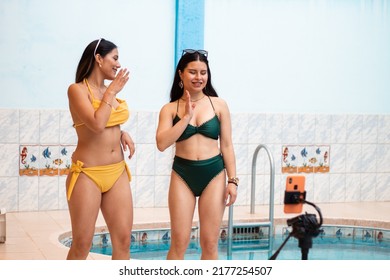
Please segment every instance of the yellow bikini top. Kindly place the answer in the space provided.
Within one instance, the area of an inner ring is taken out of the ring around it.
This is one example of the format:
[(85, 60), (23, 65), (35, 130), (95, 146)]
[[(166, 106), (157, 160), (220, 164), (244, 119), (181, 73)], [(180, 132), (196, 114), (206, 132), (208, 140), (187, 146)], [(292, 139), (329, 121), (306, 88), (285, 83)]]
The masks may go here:
[[(108, 121), (106, 125), (106, 127), (110, 127), (118, 125), (125, 123), (128, 119), (129, 117), (129, 113), (128, 106), (125, 100), (124, 100), (117, 98), (116, 99), (119, 104), (120, 105), (116, 108), (112, 107), (110, 116)], [(86, 84), (92, 99), (92, 105), (95, 110), (95, 111), (99, 108), (101, 104), (101, 100), (97, 99), (95, 99), (92, 91), (87, 80), (88, 79), (84, 79), (85, 84)], [(84, 123), (81, 123), (77, 124), (73, 124), (73, 127), (78, 127), (84, 125)]]

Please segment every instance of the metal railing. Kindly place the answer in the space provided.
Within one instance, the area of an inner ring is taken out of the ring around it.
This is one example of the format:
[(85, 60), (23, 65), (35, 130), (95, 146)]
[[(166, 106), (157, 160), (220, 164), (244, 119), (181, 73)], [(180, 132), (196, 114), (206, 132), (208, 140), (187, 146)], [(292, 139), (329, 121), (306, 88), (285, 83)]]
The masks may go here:
[[(274, 160), (272, 155), (269, 149), (266, 145), (260, 144), (255, 150), (252, 161), (251, 184), (251, 196), (250, 213), (253, 214), (255, 213), (255, 198), (256, 166), (258, 154), (261, 149), (264, 149), (267, 153), (269, 159), (270, 167), (270, 188), (269, 211), (269, 221), (263, 224), (269, 227), (269, 258), (272, 254), (273, 243), (274, 237), (273, 231), (274, 225), (274, 187), (275, 171)], [(233, 228), (233, 205), (229, 206), (228, 227), (228, 235), (227, 254), (229, 260), (232, 255)]]

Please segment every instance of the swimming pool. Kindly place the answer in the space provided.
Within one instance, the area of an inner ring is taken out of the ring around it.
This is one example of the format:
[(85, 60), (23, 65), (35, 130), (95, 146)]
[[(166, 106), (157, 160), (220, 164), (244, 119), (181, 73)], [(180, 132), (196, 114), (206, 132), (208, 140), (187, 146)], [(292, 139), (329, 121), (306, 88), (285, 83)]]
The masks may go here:
[[(312, 239), (313, 245), (309, 250), (308, 259), (315, 260), (390, 260), (390, 230), (377, 228), (333, 225), (322, 225), (320, 235)], [(226, 228), (221, 228), (219, 244), (219, 259), (224, 260), (265, 260), (269, 259), (268, 228), (263, 227), (260, 225), (250, 225), (250, 226), (233, 231), (233, 251), (231, 256), (228, 256), (227, 249)], [(131, 256), (133, 259), (154, 260), (164, 260), (170, 245), (170, 230), (162, 228), (160, 229), (136, 230), (132, 232)], [(277, 259), (284, 260), (297, 260), (301, 259), (302, 253), (296, 238), (291, 237), (278, 254)], [(107, 255), (111, 255), (112, 251), (109, 233), (104, 232), (95, 234), (92, 247), (91, 252)], [(191, 241), (186, 253), (185, 260), (195, 260), (200, 259), (201, 250), (198, 240), (198, 228), (194, 227), (191, 234)], [(281, 227), (276, 232), (283, 233), (274, 237), (274, 242), (271, 254), (275, 252), (281, 245), (288, 235), (289, 227)], [(69, 247), (71, 243), (71, 238), (66, 238), (60, 241), (65, 245)]]

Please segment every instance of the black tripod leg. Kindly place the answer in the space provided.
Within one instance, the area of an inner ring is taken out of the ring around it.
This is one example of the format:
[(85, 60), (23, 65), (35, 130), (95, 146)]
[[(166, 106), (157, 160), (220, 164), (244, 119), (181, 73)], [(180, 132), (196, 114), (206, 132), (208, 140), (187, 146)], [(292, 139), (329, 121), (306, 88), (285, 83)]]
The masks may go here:
[(301, 256), (302, 254), (301, 259), (304, 260), (308, 260), (308, 256), (309, 250), (308, 248), (301, 248)]
[(269, 259), (270, 260), (276, 260), (277, 257), (280, 252), (289, 239), (292, 235), (292, 231), (285, 240), (278, 249)]

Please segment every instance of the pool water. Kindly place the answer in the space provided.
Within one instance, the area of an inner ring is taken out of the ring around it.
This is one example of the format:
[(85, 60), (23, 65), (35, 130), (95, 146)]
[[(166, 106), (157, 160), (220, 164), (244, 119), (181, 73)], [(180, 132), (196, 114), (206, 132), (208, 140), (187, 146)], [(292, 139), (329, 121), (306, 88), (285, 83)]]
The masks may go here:
[[(390, 230), (367, 228), (358, 228), (346, 226), (322, 226), (322, 234), (312, 239), (312, 246), (309, 250), (308, 259), (315, 260), (390, 260)], [(275, 251), (279, 249), (288, 234), (276, 235), (274, 239), (273, 250), (269, 253), (268, 239), (266, 235), (258, 234), (257, 236), (253, 230), (246, 233), (248, 238), (233, 238), (233, 249), (231, 257), (227, 255), (227, 243), (226, 239), (221, 237), (219, 244), (219, 259), (224, 260), (267, 260)], [(131, 258), (135, 259), (152, 260), (165, 260), (170, 245), (169, 230), (154, 230), (132, 232)], [(298, 260), (302, 258), (302, 253), (296, 238), (291, 237), (283, 247), (277, 256), (277, 259), (284, 260)], [(96, 235), (90, 252), (108, 255), (111, 255), (112, 251), (108, 233)], [(196, 237), (196, 229), (194, 229), (194, 234), (186, 253), (185, 260), (196, 260), (200, 259), (201, 251), (199, 243)]]
[[(319, 260), (390, 260), (390, 243), (384, 243), (378, 244), (359, 242), (352, 242), (329, 238), (325, 238), (320, 240), (313, 240), (313, 246), (309, 250), (308, 259)], [(135, 259), (152, 260), (165, 260), (169, 248), (170, 242), (163, 243), (158, 241), (149, 241), (145, 243), (136, 243), (131, 246), (131, 257)], [(242, 249), (234, 249), (231, 258), (227, 258), (227, 245), (220, 244), (219, 248), (219, 259), (224, 260), (228, 259), (237, 260), (267, 260), (269, 257), (268, 250), (252, 249), (248, 250)], [(287, 260), (298, 260), (302, 258), (301, 250), (298, 245), (298, 241), (291, 238), (284, 246), (278, 255), (276, 259)], [(185, 260), (196, 260), (200, 259), (201, 250), (198, 242), (194, 239), (190, 244), (185, 256)], [(108, 255), (112, 253), (111, 246), (98, 246), (94, 245), (90, 252)], [(282, 237), (276, 237), (274, 243), (274, 248), (273, 253), (279, 248), (282, 242)]]

